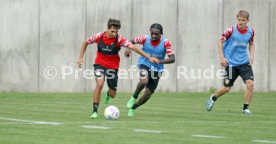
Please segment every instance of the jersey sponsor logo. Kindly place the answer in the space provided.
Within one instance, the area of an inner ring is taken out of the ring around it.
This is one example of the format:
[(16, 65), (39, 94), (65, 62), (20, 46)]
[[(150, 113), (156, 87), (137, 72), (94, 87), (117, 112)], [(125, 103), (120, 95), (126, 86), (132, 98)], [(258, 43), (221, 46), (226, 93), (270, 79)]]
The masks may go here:
[(156, 58), (164, 56), (161, 54), (151, 54), (151, 57), (156, 57)]
[(242, 46), (243, 47), (247, 47), (248, 43), (242, 42), (233, 41), (232, 44), (233, 47), (237, 47)]
[(106, 51), (111, 52), (113, 50), (108, 47), (110, 46), (107, 46), (100, 49), (104, 50), (102, 51)]

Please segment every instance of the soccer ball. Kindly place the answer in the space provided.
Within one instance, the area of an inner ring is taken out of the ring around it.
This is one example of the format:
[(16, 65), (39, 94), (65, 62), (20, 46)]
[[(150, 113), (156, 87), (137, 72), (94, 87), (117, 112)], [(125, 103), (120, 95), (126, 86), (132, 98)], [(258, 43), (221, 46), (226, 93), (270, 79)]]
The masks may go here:
[(104, 114), (105, 118), (108, 120), (117, 120), (119, 118), (120, 114), (120, 113), (119, 109), (115, 106), (109, 106), (105, 109)]

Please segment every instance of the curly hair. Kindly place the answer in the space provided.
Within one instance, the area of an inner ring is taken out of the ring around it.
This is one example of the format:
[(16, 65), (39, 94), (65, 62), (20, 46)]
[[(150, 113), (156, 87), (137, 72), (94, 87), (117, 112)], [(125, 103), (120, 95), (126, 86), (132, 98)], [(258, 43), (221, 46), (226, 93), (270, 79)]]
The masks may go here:
[(158, 23), (155, 23), (151, 25), (150, 30), (154, 28), (155, 29), (159, 29), (162, 35), (163, 33), (163, 29), (162, 25)]

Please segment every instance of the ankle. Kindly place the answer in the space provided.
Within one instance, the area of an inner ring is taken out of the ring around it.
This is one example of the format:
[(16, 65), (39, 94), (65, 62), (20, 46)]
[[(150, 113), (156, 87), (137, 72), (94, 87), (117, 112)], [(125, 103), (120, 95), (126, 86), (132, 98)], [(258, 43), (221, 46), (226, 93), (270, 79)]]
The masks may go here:
[(217, 96), (213, 94), (212, 96), (212, 100), (215, 101), (216, 101), (218, 97)]
[(243, 104), (243, 110), (248, 109), (249, 105), (250, 104)]

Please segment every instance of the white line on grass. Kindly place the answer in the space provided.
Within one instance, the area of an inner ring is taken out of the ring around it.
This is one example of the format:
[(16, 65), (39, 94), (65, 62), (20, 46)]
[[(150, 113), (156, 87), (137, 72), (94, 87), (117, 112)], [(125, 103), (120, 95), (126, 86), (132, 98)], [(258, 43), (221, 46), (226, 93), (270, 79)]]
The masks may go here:
[(107, 127), (99, 126), (80, 126), (84, 128), (98, 129), (111, 129), (111, 127)]
[(16, 122), (9, 122), (1, 123), (0, 121), (0, 125), (23, 125), (30, 124), (32, 123), (28, 123)]
[[(76, 122), (78, 121), (72, 122), (73, 121), (69, 122), (52, 122), (42, 121), (38, 121), (22, 119), (10, 118), (0, 117), (0, 120), (10, 121), (15, 122), (17, 122), (21, 124), (42, 124), (53, 125), (57, 125), (74, 124), (110, 124), (110, 121), (100, 122)], [(161, 122), (144, 121), (140, 122), (125, 122), (117, 121), (113, 121), (113, 123), (120, 124), (125, 124), (142, 123), (154, 123), (156, 124)], [(0, 122), (0, 124), (4, 124), (3, 125), (5, 124)]]
[(145, 121), (143, 122), (144, 121), (134, 122), (127, 122), (123, 121), (123, 122), (119, 120), (115, 120), (117, 121), (110, 121), (96, 122), (92, 121), (94, 122), (90, 121), (92, 122), (68, 122), (66, 123), (79, 124), (110, 124), (111, 122), (115, 124), (138, 124), (136, 123), (143, 124), (141, 123), (150, 124), (159, 124), (160, 122)]
[(272, 144), (276, 144), (276, 141), (264, 140), (252, 140), (252, 142), (261, 143), (267, 143)]
[(17, 122), (21, 122), (35, 124), (51, 125), (60, 125), (64, 123), (54, 122), (40, 121), (25, 120), (21, 119), (9, 118), (4, 118), (0, 117), (0, 120), (13, 121)]
[(139, 132), (152, 133), (162, 133), (162, 131), (154, 130), (138, 129), (134, 129), (135, 132)]
[[(275, 124), (275, 121), (263, 121), (249, 122), (245, 122), (235, 121), (237, 122), (233, 121), (232, 122), (228, 121), (219, 121), (221, 122), (216, 122), (216, 124)], [(168, 122), (171, 123), (213, 123), (213, 121), (174, 121), (172, 122)], [(165, 123), (167, 122), (162, 122)]]
[[(40, 121), (26, 120), (22, 119), (8, 118), (0, 117), (0, 120), (3, 120), (12, 121), (24, 123), (39, 124), (56, 125), (73, 124), (93, 124), (97, 123), (102, 124), (110, 124), (110, 121), (102, 122), (76, 122), (78, 121), (72, 122), (68, 122), (64, 123), (60, 122), (54, 122)], [(163, 124), (184, 123), (210, 123), (207, 121), (170, 121), (166, 122), (148, 121), (131, 122), (119, 121), (113, 121), (113, 123), (120, 124), (128, 124), (141, 123), (149, 124), (151, 123), (156, 124), (165, 123)], [(225, 121), (221, 121), (216, 123), (217, 124), (223, 124), (227, 123), (242, 124), (267, 124), (271, 123), (275, 124), (275, 122), (269, 121), (251, 122), (234, 122)], [(212, 121), (209, 122), (212, 123)]]
[(213, 138), (217, 139), (222, 138), (227, 138), (223, 136), (215, 136), (209, 135), (205, 135), (193, 134), (195, 135), (190, 135), (194, 137), (208, 138)]

